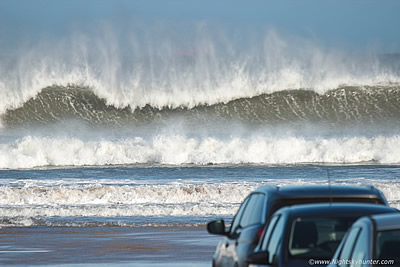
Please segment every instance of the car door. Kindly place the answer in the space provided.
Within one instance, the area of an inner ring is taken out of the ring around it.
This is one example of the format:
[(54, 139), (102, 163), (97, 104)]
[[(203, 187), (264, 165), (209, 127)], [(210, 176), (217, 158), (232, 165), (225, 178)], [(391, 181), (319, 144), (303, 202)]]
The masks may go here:
[(229, 233), (227, 237), (224, 237), (222, 241), (220, 242), (218, 250), (219, 250), (219, 256), (216, 262), (216, 266), (221, 267), (229, 266), (233, 266), (234, 264), (232, 247), (232, 243), (236, 241), (235, 235), (235, 231), (238, 227), (240, 222), (240, 220), (245, 209), (251, 196), (250, 194), (242, 203), (233, 219)]
[(246, 203), (243, 204), (244, 208), (239, 211), (232, 224), (231, 230), (225, 244), (226, 259), (224, 260), (227, 264), (223, 266), (239, 266), (237, 267), (247, 266), (246, 259), (248, 254), (253, 251), (253, 250), (257, 244), (259, 231), (262, 229), (265, 219), (265, 209), (266, 205), (265, 194), (261, 193), (252, 193), (247, 199)]

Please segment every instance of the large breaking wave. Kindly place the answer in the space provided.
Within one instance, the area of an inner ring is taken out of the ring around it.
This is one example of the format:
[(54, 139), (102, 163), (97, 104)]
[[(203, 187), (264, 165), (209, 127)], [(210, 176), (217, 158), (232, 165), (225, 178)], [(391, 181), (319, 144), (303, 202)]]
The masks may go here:
[[(183, 41), (178, 37), (169, 37), (157, 31), (158, 36), (147, 37), (139, 36), (135, 31), (118, 35), (116, 29), (105, 30), (103, 35), (93, 36), (74, 35), (67, 39), (53, 41), (49, 40), (16, 51), (11, 55), (0, 59), (0, 114), (22, 107), (33, 98), (44, 99), (47, 94), (43, 89), (60, 87), (65, 89), (88, 88), (108, 105), (118, 108), (129, 108), (134, 110), (148, 106), (158, 109), (171, 108), (188, 108), (215, 105), (239, 99), (245, 99), (287, 90), (307, 89), (320, 94), (346, 86), (370, 87), (400, 83), (400, 57), (396, 54), (381, 55), (371, 51), (345, 52), (323, 48), (307, 40), (285, 37), (272, 30), (244, 44), (219, 31), (214, 31), (200, 27), (191, 39)], [(63, 99), (69, 93), (65, 91), (59, 96)], [(73, 98), (77, 92), (71, 92)]]
[(337, 125), (349, 123), (367, 123), (398, 122), (400, 118), (400, 85), (388, 85), (386, 86), (345, 86), (331, 90), (321, 94), (311, 90), (301, 89), (287, 90), (245, 98), (241, 98), (224, 103), (219, 103), (211, 105), (199, 105), (192, 108), (185, 107), (171, 108), (167, 107), (160, 109), (147, 105), (142, 108), (134, 109), (130, 106), (119, 108), (112, 105), (108, 105), (106, 100), (99, 98), (90, 88), (64, 87), (49, 87), (42, 90), (38, 95), (24, 103), (22, 107), (7, 111), (2, 117), (3, 123), (10, 126), (30, 124), (44, 124), (57, 122), (70, 119), (78, 119), (94, 125), (99, 124), (107, 124), (146, 123), (161, 120), (166, 120), (178, 116), (184, 117), (188, 120), (205, 121), (217, 118), (221, 120), (232, 119), (247, 123), (316, 122), (332, 123)]
[(323, 48), (306, 40), (284, 37), (272, 30), (244, 45), (218, 32), (199, 29), (191, 41), (164, 37), (139, 38), (133, 34), (120, 38), (112, 28), (96, 38), (79, 35), (63, 40), (47, 41), (22, 50), (0, 61), (0, 168), (30, 168), (46, 166), (67, 166), (133, 164), (237, 164), (352, 163), (369, 162), (395, 164), (400, 163), (398, 153), (400, 149), (399, 131), (400, 109), (400, 56), (395, 54), (378, 54), (370, 51), (344, 52)]

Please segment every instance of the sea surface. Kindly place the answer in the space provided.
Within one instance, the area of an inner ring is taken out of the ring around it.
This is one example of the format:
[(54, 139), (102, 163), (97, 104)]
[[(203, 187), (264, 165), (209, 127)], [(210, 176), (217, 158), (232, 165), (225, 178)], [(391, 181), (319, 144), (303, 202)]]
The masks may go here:
[(144, 226), (204, 226), (207, 221), (217, 218), (224, 218), (229, 222), (244, 198), (253, 190), (262, 185), (278, 186), (293, 185), (316, 184), (373, 185), (382, 191), (391, 205), (400, 208), (400, 165), (377, 165), (367, 164), (365, 165), (290, 165), (280, 166), (251, 165), (231, 166), (128, 166), (38, 169), (22, 170), (4, 170), (0, 172), (0, 227), (27, 227), (36, 226), (59, 227), (102, 227), (119, 226), (123, 227)]
[(137, 266), (145, 267), (158, 266), (210, 266), (213, 253), (221, 237), (208, 234), (205, 225), (208, 221), (223, 218), (229, 225), (242, 200), (253, 190), (262, 185), (279, 186), (313, 184), (335, 184), (369, 186), (373, 185), (383, 192), (391, 206), (400, 208), (400, 165), (352, 164), (331, 165), (327, 164), (259, 165), (163, 166), (152, 165), (46, 168), (19, 170), (0, 170), (0, 265), (5, 266)]
[[(31, 264), (69, 264), (71, 254), (54, 258), (44, 256), (50, 248), (22, 248), (27, 238), (40, 240), (40, 236), (55, 238), (50, 244), (56, 250), (68, 245), (68, 235), (79, 236), (76, 232), (83, 231), (82, 237), (93, 231), (122, 231), (146, 228), (169, 233), (165, 240), (172, 240), (174, 229), (189, 229), (181, 240), (191, 237), (190, 230), (203, 228), (206, 222), (215, 218), (231, 219), (243, 199), (253, 190), (262, 185), (274, 186), (335, 183), (342, 184), (373, 185), (383, 191), (392, 206), (400, 208), (400, 55), (368, 51), (341, 51), (320, 47), (307, 41), (292, 42), (275, 31), (269, 31), (250, 45), (238, 46), (222, 37), (199, 34), (193, 41), (157, 40), (129, 36), (122, 40), (111, 35), (95, 38), (87, 38), (78, 35), (65, 40), (54, 40), (19, 48), (12, 54), (0, 57), (0, 216), (1, 252), (8, 264), (28, 264), (27, 258), (15, 257), (17, 252), (33, 251), (35, 257), (28, 259)], [(208, 254), (191, 260), (208, 265), (218, 238), (196, 231), (195, 235), (207, 244)], [(73, 263), (93, 263), (97, 258), (78, 254)], [(118, 260), (99, 256), (97, 261), (118, 264)], [(136, 260), (126, 252), (120, 259), (131, 263)], [(130, 233), (118, 235), (118, 238), (137, 235)], [(59, 230), (55, 235), (48, 233)]]

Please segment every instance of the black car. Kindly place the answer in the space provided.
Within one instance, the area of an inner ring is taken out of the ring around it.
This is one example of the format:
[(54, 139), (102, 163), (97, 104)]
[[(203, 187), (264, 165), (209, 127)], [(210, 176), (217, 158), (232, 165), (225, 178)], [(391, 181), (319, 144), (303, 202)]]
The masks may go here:
[(358, 218), (369, 215), (387, 213), (394, 213), (399, 214), (397, 209), (381, 205), (354, 203), (324, 203), (322, 204), (309, 204), (287, 207), (280, 209), (273, 214), (263, 235), (261, 240), (254, 253), (248, 256), (247, 261), (253, 266), (288, 266), (292, 267), (327, 266), (347, 231)]
[(209, 233), (223, 235), (224, 237), (218, 245), (212, 260), (212, 266), (217, 267), (227, 266), (228, 267), (240, 267), (247, 266), (246, 259), (248, 255), (252, 252), (258, 243), (259, 238), (266, 223), (272, 214), (281, 207), (308, 203), (341, 202), (355, 202), (388, 205), (387, 201), (381, 191), (372, 186), (361, 186), (319, 185), (316, 186), (311, 185), (307, 186), (287, 186), (283, 187), (271, 186), (264, 186), (259, 188), (254, 191), (244, 200), (234, 218), (228, 231), (223, 220), (218, 220), (208, 223), (207, 228)]

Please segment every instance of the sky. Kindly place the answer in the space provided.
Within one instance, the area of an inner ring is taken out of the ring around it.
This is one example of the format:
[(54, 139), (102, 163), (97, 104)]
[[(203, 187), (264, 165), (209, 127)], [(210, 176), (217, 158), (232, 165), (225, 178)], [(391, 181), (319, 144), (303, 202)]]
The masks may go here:
[(69, 35), (73, 32), (81, 32), (88, 35), (95, 34), (98, 26), (107, 22), (115, 27), (129, 31), (130, 27), (140, 28), (151, 33), (154, 28), (147, 25), (166, 25), (170, 28), (176, 28), (179, 34), (184, 35), (190, 30), (192, 26), (204, 23), (212, 27), (217, 26), (228, 32), (235, 32), (240, 35), (250, 31), (255, 34), (271, 28), (286, 35), (301, 36), (307, 39), (313, 39), (328, 46), (356, 49), (360, 47), (373, 47), (385, 53), (400, 53), (400, 0), (305, 0), (301, 1), (293, 0), (275, 1), (261, 0), (238, 1), (234, 0), (120, 0), (0, 0), (0, 47), (3, 51), (16, 46), (22, 42), (42, 40), (48, 38), (62, 38)]

